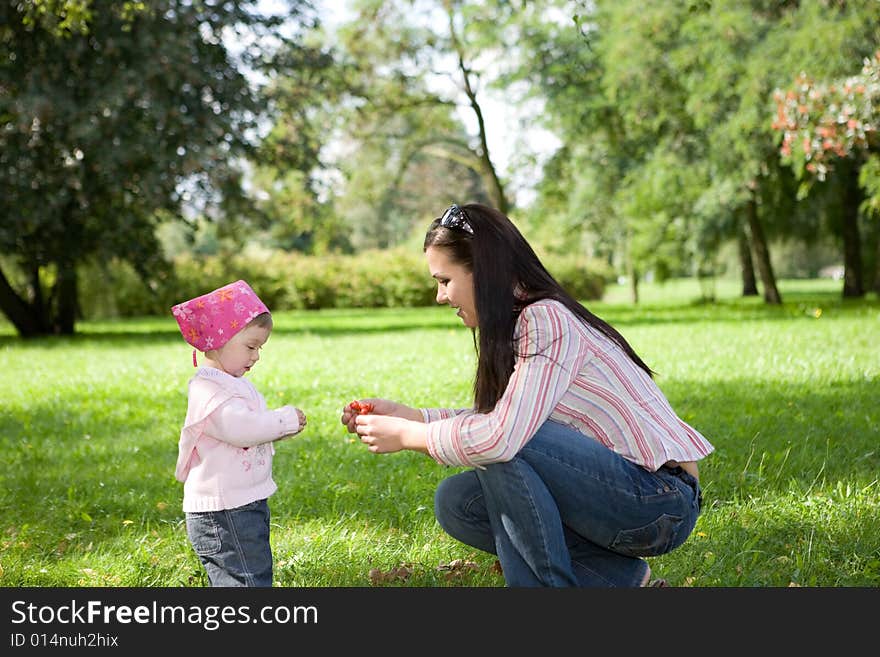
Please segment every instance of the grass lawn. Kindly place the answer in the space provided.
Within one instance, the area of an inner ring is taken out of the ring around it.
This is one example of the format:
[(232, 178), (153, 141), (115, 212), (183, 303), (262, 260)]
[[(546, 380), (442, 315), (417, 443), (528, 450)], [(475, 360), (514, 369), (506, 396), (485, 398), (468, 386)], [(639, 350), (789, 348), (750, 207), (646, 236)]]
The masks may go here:
[[(759, 299), (740, 299), (735, 282), (717, 282), (715, 303), (699, 303), (696, 281), (673, 281), (665, 285), (643, 285), (640, 305), (628, 303), (625, 289), (614, 288), (590, 309), (614, 324), (658, 374), (658, 383), (681, 416), (706, 435), (717, 450), (700, 465), (705, 507), (692, 537), (678, 551), (650, 560), (654, 572), (678, 586), (766, 587), (771, 586), (877, 587), (880, 579), (880, 303), (874, 295), (860, 301), (841, 301), (838, 281), (781, 281), (783, 307), (768, 307)], [(0, 445), (4, 451), (0, 492), (0, 586), (205, 586), (206, 578), (186, 539), (181, 513), (182, 486), (173, 476), (187, 381), (192, 372), (191, 353), (171, 316), (78, 324), (78, 337), (20, 341), (8, 325), (0, 325)], [(492, 556), (475, 552), (445, 535), (433, 519), (432, 502), (436, 483), (453, 472), (416, 453), (373, 456), (345, 432), (338, 420), (343, 404), (356, 397), (385, 396), (416, 406), (468, 406), (474, 362), (471, 334), (446, 307), (418, 309), (348, 310), (276, 313), (276, 327), (251, 378), (273, 407), (290, 402), (306, 410), (310, 422), (301, 436), (277, 444), (274, 471), (280, 489), (271, 499), (276, 586), (504, 586)]]

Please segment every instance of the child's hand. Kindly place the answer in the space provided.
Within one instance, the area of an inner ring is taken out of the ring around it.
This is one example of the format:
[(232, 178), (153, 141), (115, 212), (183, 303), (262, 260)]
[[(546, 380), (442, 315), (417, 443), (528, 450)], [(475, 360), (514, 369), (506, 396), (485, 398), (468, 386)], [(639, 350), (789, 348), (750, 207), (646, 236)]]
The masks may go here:
[(307, 418), (305, 414), (302, 410), (291, 405), (285, 405), (283, 408), (284, 411), (291, 412), (296, 416), (298, 423), (297, 428), (281, 436), (279, 440), (289, 439), (297, 435), (302, 432), (307, 422)]

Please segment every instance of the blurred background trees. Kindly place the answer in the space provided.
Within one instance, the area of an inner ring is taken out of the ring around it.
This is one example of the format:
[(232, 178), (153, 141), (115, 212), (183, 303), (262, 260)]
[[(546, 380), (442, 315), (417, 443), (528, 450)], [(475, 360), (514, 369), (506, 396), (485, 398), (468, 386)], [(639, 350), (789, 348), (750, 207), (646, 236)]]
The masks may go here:
[[(339, 259), (375, 253), (386, 268), (363, 276), (406, 279), (394, 289), (410, 289), (419, 273), (388, 270), (389, 261), (419, 267), (396, 253), (420, 253), (423, 228), (451, 202), (481, 201), (506, 210), (545, 256), (576, 280), (626, 280), (637, 302), (639, 280), (699, 276), (707, 299), (718, 276), (737, 276), (744, 295), (762, 294), (767, 303), (781, 303), (777, 277), (836, 275), (846, 298), (880, 292), (880, 161), (878, 157), (880, 2), (796, 2), (782, 0), (562, 1), (349, 0), (345, 2), (194, 0), (13, 0), (0, 7), (0, 308), (22, 336), (73, 332), (77, 317), (158, 312), (182, 295), (181, 270), (195, 287), (238, 273), (276, 267), (277, 303), (295, 305), (306, 298), (344, 304), (347, 296), (314, 291), (341, 285)], [(388, 299), (429, 299), (421, 290)], [(592, 282), (583, 294), (602, 293)]]
[[(243, 166), (255, 151), (262, 100), (246, 72), (257, 73), (275, 64), (266, 48), (249, 46), (247, 39), (279, 42), (280, 20), (259, 15), (241, 2), (115, 2), (108, 0), (59, 0), (40, 2), (6, 2), (0, 9), (0, 116), (4, 125), (0, 135), (0, 248), (6, 259), (0, 275), (0, 307), (22, 335), (72, 332), (79, 307), (78, 268), (88, 263), (129, 262), (148, 286), (171, 274), (157, 237), (156, 227), (170, 218), (185, 218), (184, 209), (191, 206), (229, 229), (256, 221), (243, 182)], [(242, 34), (240, 51), (233, 54), (227, 44), (230, 34)]]

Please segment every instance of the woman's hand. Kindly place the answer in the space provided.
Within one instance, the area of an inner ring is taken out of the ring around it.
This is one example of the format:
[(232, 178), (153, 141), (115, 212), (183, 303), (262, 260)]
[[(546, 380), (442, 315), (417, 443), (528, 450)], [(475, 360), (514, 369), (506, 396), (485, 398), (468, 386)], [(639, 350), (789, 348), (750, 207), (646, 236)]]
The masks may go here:
[(422, 422), (389, 415), (365, 414), (357, 414), (353, 419), (354, 425), (362, 443), (368, 446), (370, 453), (392, 453), (406, 449), (427, 454), (427, 432), (426, 425)]
[(358, 433), (354, 420), (360, 415), (380, 415), (397, 417), (422, 422), (421, 411), (387, 399), (377, 398), (363, 398), (346, 404), (341, 415), (341, 423), (346, 426), (349, 433)]

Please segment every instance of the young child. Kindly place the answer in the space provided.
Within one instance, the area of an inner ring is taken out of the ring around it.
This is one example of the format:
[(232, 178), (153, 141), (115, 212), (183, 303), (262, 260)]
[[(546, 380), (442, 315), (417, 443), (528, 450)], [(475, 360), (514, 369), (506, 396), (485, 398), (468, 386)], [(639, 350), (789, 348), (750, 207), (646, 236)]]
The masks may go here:
[(272, 586), (273, 560), (270, 544), (270, 516), (267, 498), (278, 489), (272, 475), (273, 442), (300, 432), (306, 423), (306, 415), (290, 404), (270, 411), (264, 398), (244, 376), (260, 359), (260, 350), (269, 337), (273, 324), (270, 311), (245, 281), (239, 280), (173, 307), (172, 312), (187, 343), (193, 346), (193, 365), (197, 367), (196, 351), (202, 351), (206, 360), (189, 381), (187, 414), (180, 436), (175, 478), (184, 483), (183, 507), (188, 538), (205, 569), (212, 586)]

